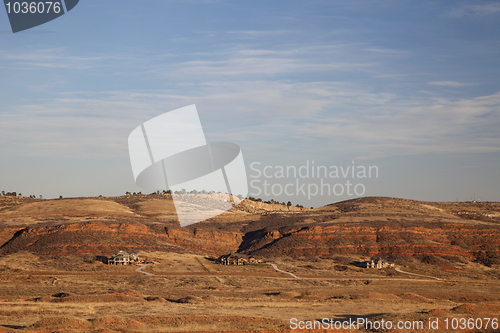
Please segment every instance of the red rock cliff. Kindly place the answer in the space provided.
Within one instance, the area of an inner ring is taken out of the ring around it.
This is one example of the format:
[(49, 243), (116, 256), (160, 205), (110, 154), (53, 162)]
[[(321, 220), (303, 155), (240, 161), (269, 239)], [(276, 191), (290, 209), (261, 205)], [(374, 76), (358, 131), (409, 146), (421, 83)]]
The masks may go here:
[[(30, 227), (22, 229), (8, 241), (3, 236), (4, 243), (0, 250), (4, 254), (25, 250), (40, 254), (56, 254), (60, 255), (73, 254), (110, 254), (120, 249), (129, 251), (146, 250), (172, 251), (189, 252), (212, 255), (217, 255), (237, 250), (242, 238), (242, 234), (235, 232), (227, 232), (198, 229), (176, 228), (169, 228), (159, 225), (146, 225), (138, 222), (122, 223), (88, 222), (90, 223), (78, 223), (47, 227)], [(9, 231), (3, 230), (4, 235), (9, 235)], [(10, 230), (10, 235), (14, 234)]]

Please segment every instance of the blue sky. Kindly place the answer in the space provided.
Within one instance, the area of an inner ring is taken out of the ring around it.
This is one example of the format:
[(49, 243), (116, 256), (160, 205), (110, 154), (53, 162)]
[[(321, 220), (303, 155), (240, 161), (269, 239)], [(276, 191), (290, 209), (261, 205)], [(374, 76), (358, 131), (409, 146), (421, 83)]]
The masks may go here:
[[(70, 13), (40, 26), (13, 35), (5, 11), (0, 11), (0, 189), (47, 197), (70, 196), (114, 195), (141, 190), (134, 182), (128, 155), (127, 136), (139, 124), (165, 112), (191, 104), (196, 104), (208, 140), (235, 142), (241, 146), (247, 167), (253, 162), (274, 166), (303, 165), (308, 161), (327, 166), (374, 165), (379, 166), (379, 178), (365, 180), (366, 194), (441, 201), (467, 200), (475, 192), (485, 200), (500, 201), (500, 3), (495, 1), (238, 1), (82, 0)], [(351, 197), (337, 196), (293, 197), (291, 201), (314, 207)], [(289, 201), (283, 196), (273, 196), (282, 201)]]

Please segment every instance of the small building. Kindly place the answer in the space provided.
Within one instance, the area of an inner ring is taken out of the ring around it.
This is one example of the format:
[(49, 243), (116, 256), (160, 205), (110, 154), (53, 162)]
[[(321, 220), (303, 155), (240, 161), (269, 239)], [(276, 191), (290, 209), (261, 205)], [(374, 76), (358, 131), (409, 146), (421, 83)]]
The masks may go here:
[(259, 262), (255, 257), (251, 256), (248, 258), (248, 263), (251, 264), (257, 264)]
[(231, 253), (229, 254), (223, 255), (218, 258), (217, 258), (216, 262), (225, 265), (242, 265), (255, 264), (263, 261), (257, 259), (253, 256), (247, 257), (243, 255), (236, 255)]
[(361, 267), (366, 268), (382, 269), (385, 268), (392, 268), (396, 265), (393, 263), (391, 263), (387, 261), (380, 258), (376, 258), (378, 259), (367, 260), (369, 261), (364, 261), (361, 263)]
[(130, 265), (139, 259), (137, 253), (127, 253), (123, 251), (116, 252), (118, 253), (112, 255), (108, 260), (108, 264), (115, 265)]
[(224, 265), (243, 265), (245, 260), (245, 259), (240, 256), (235, 255), (231, 253), (229, 254), (220, 256), (217, 261), (218, 262)]

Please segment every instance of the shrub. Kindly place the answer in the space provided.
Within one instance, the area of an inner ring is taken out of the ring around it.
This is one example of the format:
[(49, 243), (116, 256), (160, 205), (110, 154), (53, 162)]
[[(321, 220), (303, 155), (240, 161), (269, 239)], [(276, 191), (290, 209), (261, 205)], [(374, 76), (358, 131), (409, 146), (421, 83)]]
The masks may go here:
[(88, 263), (92, 264), (96, 262), (96, 256), (92, 256), (84, 258), (84, 260), (87, 264)]

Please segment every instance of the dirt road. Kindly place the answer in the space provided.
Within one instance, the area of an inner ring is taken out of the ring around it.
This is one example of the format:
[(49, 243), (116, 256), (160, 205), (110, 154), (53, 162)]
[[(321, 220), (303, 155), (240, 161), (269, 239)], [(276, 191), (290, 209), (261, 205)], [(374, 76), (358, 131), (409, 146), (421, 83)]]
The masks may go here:
[(278, 269), (278, 268), (275, 264), (269, 263), (269, 265), (271, 265), (276, 271), (291, 275), (293, 277), (297, 279), (299, 279), (301, 278), (292, 273), (288, 272)]
[(395, 269), (396, 271), (400, 273), (412, 275), (427, 278), (434, 279), (443, 281), (445, 280), (440, 278), (429, 276), (418, 274), (407, 272), (401, 270), (401, 266), (397, 266)]

